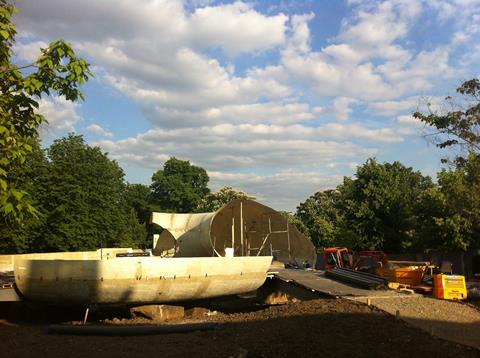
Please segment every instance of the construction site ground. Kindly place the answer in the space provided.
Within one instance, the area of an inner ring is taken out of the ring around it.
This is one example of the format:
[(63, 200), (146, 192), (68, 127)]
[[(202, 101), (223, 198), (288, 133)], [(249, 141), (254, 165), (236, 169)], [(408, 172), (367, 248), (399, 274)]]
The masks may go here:
[[(43, 309), (29, 307), (23, 303), (4, 303), (0, 309), (0, 324), (1, 356), (10, 357), (133, 357), (153, 356), (170, 357), (302, 357), (306, 356), (365, 357), (403, 357), (407, 356), (430, 357), (480, 357), (479, 350), (436, 337), (429, 333), (374, 307), (350, 300), (338, 298), (319, 298), (311, 300), (291, 302), (283, 305), (269, 306), (262, 305), (226, 306), (208, 315), (164, 322), (152, 321), (145, 318), (132, 318), (120, 311), (91, 314), (89, 325), (121, 325), (172, 324), (200, 322), (217, 322), (216, 330), (176, 334), (165, 334), (145, 336), (116, 337), (61, 335), (47, 335), (44, 331), (44, 325), (54, 323), (81, 324), (82, 311), (78, 309), (55, 308)], [(462, 324), (450, 323), (444, 313), (436, 317), (446, 326), (453, 325), (452, 334), (461, 336), (463, 325), (469, 325), (466, 321)], [(426, 302), (420, 309), (427, 318), (429, 309), (433, 318), (437, 308)], [(384, 306), (386, 312), (395, 309)], [(400, 301), (394, 304), (401, 306), (405, 304)], [(480, 333), (477, 321), (477, 338)]]
[(480, 350), (480, 314), (478, 303), (468, 304), (445, 300), (441, 300), (418, 294), (410, 294), (406, 291), (388, 290), (366, 290), (327, 278), (322, 271), (312, 271), (284, 269), (277, 269), (274, 276), (285, 282), (290, 282), (306, 289), (335, 297), (342, 297), (346, 299), (371, 305), (409, 323), (410, 324), (438, 337), (474, 347)]
[(325, 271), (319, 270), (286, 269), (276, 269), (273, 274), (279, 279), (285, 282), (292, 282), (309, 290), (318, 292), (326, 295), (338, 297), (364, 297), (371, 296), (394, 297), (402, 296), (402, 294), (394, 290), (372, 290), (364, 289), (331, 279), (325, 276)]

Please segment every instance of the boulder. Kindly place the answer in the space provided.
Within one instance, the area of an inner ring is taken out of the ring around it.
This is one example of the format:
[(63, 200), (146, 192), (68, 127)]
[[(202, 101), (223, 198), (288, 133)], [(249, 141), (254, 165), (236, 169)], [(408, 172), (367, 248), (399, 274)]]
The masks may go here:
[(185, 312), (183, 306), (161, 305), (146, 305), (142, 306), (133, 307), (129, 310), (133, 316), (142, 316), (154, 320), (164, 320), (179, 319), (184, 317)]
[(185, 316), (188, 317), (194, 318), (198, 318), (206, 316), (210, 313), (209, 309), (201, 307), (192, 307), (194, 308), (187, 309), (185, 312)]

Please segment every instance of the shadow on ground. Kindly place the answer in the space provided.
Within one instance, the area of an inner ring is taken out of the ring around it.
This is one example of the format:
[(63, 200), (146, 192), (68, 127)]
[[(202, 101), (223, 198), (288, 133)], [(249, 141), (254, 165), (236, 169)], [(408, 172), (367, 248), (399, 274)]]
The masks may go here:
[[(158, 356), (167, 357), (302, 357), (311, 356), (348, 357), (431, 357), (435, 356), (448, 357), (480, 357), (480, 351), (448, 341), (433, 337), (428, 333), (382, 312), (357, 303), (344, 300), (319, 299), (280, 306), (273, 306), (263, 310), (228, 314), (220, 314), (206, 319), (219, 322), (219, 328), (213, 331), (147, 336), (115, 337), (74, 336), (47, 335), (43, 333), (42, 325), (34, 322), (23, 323), (19, 320), (14, 322), (3, 320), (7, 324), (0, 325), (0, 337), (2, 337), (2, 349), (8, 356), (23, 357), (39, 356), (58, 357), (80, 357), (100, 355), (106, 357)], [(457, 330), (460, 335), (465, 327), (459, 326)], [(76, 312), (70, 311), (64, 318)]]

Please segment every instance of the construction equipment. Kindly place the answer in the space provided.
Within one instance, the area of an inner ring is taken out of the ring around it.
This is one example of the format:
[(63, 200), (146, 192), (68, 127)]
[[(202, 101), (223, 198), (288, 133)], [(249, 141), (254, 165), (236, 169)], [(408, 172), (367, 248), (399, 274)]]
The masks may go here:
[(340, 268), (353, 268), (353, 263), (352, 256), (349, 252), (348, 248), (344, 247), (333, 247), (331, 248), (324, 248), (323, 252), (324, 264), (324, 269), (329, 270), (335, 268), (335, 267)]
[(413, 286), (420, 285), (422, 281), (426, 271), (428, 267), (428, 263), (410, 262), (394, 261), (390, 261), (385, 266), (376, 268), (375, 271), (376, 274), (392, 282), (396, 282), (407, 285)]
[(388, 258), (385, 252), (381, 251), (359, 251), (355, 256), (354, 269), (360, 271), (370, 271), (376, 268), (385, 266), (388, 262)]
[(387, 255), (382, 251), (361, 251), (356, 254), (355, 257), (351, 254), (348, 248), (344, 247), (333, 247), (329, 248), (324, 248), (323, 252), (324, 262), (324, 269), (329, 270), (335, 267), (342, 268), (349, 268), (358, 271), (368, 271), (373, 268), (386, 265), (388, 261)]
[(325, 270), (329, 270), (335, 267), (342, 268), (349, 268), (358, 271), (373, 273), (391, 282), (397, 282), (401, 284), (415, 286), (421, 284), (427, 270), (430, 266), (430, 262), (402, 261), (390, 261), (384, 251), (361, 251), (352, 256), (347, 247), (333, 247), (331, 248), (325, 248), (323, 252), (324, 260), (324, 266)]
[(465, 277), (460, 275), (451, 275), (439, 274), (434, 276), (434, 286), (433, 295), (435, 298), (453, 300), (465, 300), (467, 297), (467, 292), (465, 280)]

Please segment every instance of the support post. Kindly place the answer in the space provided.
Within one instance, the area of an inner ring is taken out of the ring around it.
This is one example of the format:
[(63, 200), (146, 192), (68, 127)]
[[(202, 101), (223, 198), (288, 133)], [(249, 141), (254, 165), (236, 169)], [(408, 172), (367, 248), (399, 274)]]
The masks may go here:
[(235, 233), (234, 232), (234, 228), (235, 222), (233, 214), (232, 216), (232, 248), (234, 249), (235, 238), (234, 237)]
[(288, 249), (289, 259), (291, 262), (291, 247), (289, 231), (289, 227), (288, 218), (287, 221), (287, 235)]
[(90, 307), (88, 306), (85, 311), (85, 313), (83, 323), (85, 325), (87, 321), (89, 313), (89, 309)]
[(243, 201), (240, 201), (240, 233), (241, 251), (241, 255), (244, 256), (244, 236), (243, 217)]

